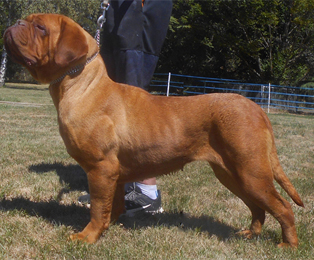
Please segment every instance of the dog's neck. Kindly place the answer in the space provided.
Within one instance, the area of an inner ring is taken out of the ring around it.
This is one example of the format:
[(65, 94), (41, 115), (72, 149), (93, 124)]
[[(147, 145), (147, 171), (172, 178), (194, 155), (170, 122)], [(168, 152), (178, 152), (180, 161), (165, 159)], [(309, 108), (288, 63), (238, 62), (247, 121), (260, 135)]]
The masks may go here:
[[(75, 73), (70, 76), (66, 76), (59, 82), (49, 86), (49, 90), (55, 106), (58, 111), (61, 101), (67, 102), (68, 98), (73, 98), (76, 96), (78, 97), (84, 93), (87, 89), (91, 89), (98, 84), (92, 82), (97, 82), (101, 81), (105, 85), (111, 86), (108, 82), (112, 82), (107, 73), (105, 63), (100, 55), (95, 55), (94, 59), (84, 66), (80, 72)], [(106, 88), (104, 89), (108, 90), (111, 88)]]
[(98, 50), (95, 54), (88, 58), (87, 59), (85, 63), (79, 64), (75, 66), (69, 70), (61, 76), (60, 77), (56, 79), (51, 82), (50, 83), (51, 86), (60, 82), (67, 76), (70, 76), (75, 74), (83, 70), (84, 67), (90, 63), (96, 58), (99, 53), (99, 51)]

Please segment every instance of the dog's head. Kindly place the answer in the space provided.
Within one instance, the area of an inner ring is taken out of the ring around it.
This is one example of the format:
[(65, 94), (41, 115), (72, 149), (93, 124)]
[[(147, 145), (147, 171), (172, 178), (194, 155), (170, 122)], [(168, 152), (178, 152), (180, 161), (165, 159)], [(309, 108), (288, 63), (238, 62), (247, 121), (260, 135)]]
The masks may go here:
[(35, 79), (43, 83), (48, 83), (58, 78), (71, 67), (85, 62), (89, 47), (87, 39), (88, 35), (79, 25), (69, 18), (62, 15), (52, 14), (32, 14), (24, 20), (18, 20), (16, 24), (10, 27), (5, 31), (4, 38), (5, 47), (10, 57), (16, 62), (26, 67)]

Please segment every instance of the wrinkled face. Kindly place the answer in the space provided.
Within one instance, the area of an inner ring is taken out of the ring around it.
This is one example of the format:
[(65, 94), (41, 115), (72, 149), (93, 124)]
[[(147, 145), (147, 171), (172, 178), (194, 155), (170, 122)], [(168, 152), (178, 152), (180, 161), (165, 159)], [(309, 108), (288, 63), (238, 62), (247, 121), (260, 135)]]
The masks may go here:
[(61, 15), (53, 14), (34, 14), (29, 16), (24, 20), (18, 20), (16, 24), (8, 28), (4, 35), (4, 43), (9, 56), (16, 62), (26, 67), (35, 79), (44, 83), (48, 83), (62, 75), (69, 68), (85, 60), (88, 50), (86, 37), (82, 28), (69, 18)]

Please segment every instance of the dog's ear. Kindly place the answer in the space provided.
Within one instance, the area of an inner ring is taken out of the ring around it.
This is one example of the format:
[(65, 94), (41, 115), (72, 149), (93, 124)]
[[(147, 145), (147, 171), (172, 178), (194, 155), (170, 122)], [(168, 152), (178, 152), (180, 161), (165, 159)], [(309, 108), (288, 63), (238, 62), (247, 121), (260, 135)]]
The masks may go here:
[(67, 66), (72, 63), (79, 60), (87, 55), (88, 50), (88, 46), (86, 37), (83, 32), (81, 28), (76, 24), (74, 22), (63, 19), (61, 25), (61, 29), (58, 41), (56, 47), (55, 55), (54, 60), (57, 65), (63, 67)]

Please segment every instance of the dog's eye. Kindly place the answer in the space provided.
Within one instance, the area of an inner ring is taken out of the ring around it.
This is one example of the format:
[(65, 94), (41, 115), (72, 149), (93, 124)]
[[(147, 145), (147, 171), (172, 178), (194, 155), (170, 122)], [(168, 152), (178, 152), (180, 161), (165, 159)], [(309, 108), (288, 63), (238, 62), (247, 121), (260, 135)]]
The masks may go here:
[(35, 27), (37, 29), (40, 31), (45, 35), (46, 35), (46, 30), (45, 26), (38, 24), (36, 24)]

